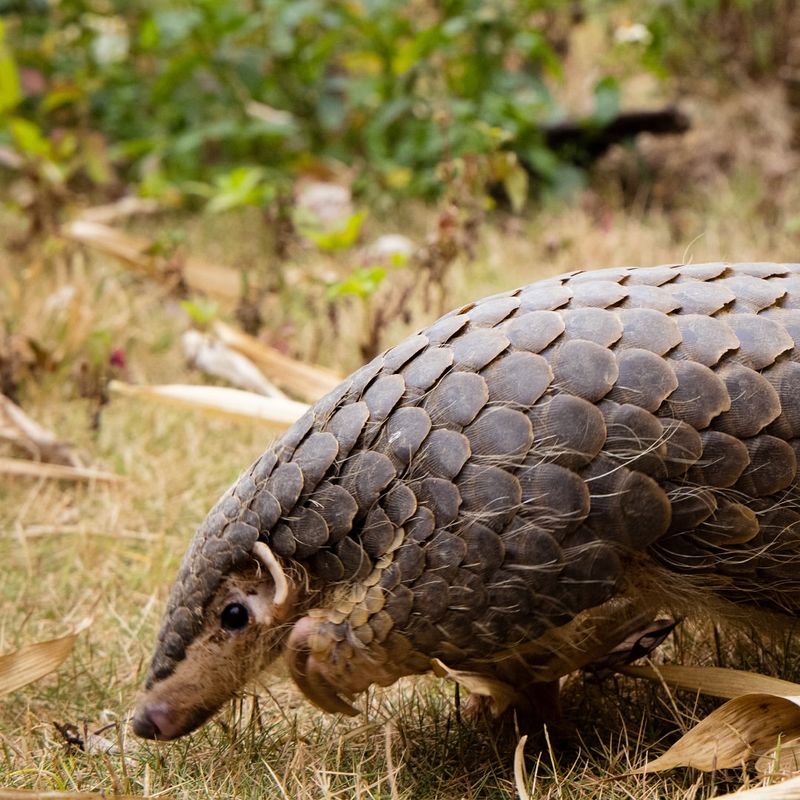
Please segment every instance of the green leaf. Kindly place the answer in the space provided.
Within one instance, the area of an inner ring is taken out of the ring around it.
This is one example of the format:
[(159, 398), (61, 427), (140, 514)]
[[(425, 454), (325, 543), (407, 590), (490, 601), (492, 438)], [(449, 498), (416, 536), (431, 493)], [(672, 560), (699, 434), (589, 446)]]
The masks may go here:
[(47, 158), (51, 152), (50, 143), (36, 124), (20, 117), (12, 117), (8, 124), (11, 135), (18, 149), (26, 156), (36, 158)]
[(83, 96), (83, 91), (76, 83), (62, 86), (47, 93), (42, 100), (41, 107), (43, 111), (52, 111), (56, 109), (79, 101)]
[(16, 63), (5, 42), (5, 24), (0, 18), (0, 113), (4, 113), (16, 107), (22, 98), (21, 88)]
[(379, 287), (385, 278), (387, 273), (385, 268), (376, 266), (356, 269), (349, 277), (342, 281), (331, 284), (327, 291), (327, 298), (331, 300), (346, 296), (356, 296), (363, 299), (372, 295)]
[(515, 213), (520, 213), (524, 208), (528, 199), (529, 187), (529, 183), (527, 171), (518, 162), (514, 166), (509, 169), (503, 179), (503, 186), (511, 204), (512, 208)]
[(366, 217), (366, 211), (361, 210), (354, 213), (347, 218), (341, 226), (333, 230), (325, 231), (308, 227), (300, 227), (300, 233), (312, 241), (323, 251), (330, 252), (344, 250), (353, 246), (357, 241)]
[(594, 111), (592, 115), (591, 122), (597, 125), (602, 126), (607, 124), (618, 114), (620, 98), (620, 90), (618, 82), (615, 78), (608, 76), (596, 82), (593, 90), (595, 102)]
[(180, 306), (187, 314), (195, 325), (201, 329), (205, 329), (219, 316), (219, 307), (216, 302), (203, 298), (197, 298), (190, 300), (184, 300), (180, 302)]
[(241, 166), (217, 178), (213, 191), (213, 195), (206, 206), (206, 210), (210, 213), (218, 213), (245, 206), (261, 206), (270, 200), (274, 194), (273, 188), (265, 183), (265, 173), (262, 168), (255, 166)]
[(107, 365), (112, 346), (112, 339), (111, 332), (106, 329), (96, 329), (91, 332), (86, 341), (86, 357), (90, 364), (95, 367), (101, 367)]

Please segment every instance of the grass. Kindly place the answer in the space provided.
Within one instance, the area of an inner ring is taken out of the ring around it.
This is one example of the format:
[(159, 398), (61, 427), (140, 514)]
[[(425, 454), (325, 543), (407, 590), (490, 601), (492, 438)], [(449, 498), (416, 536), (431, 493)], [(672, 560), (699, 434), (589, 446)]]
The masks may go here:
[[(513, 765), (516, 731), (463, 721), (457, 711), (452, 686), (424, 677), (368, 694), (366, 714), (352, 721), (327, 717), (309, 707), (280, 670), (264, 679), (263, 686), (186, 740), (156, 747), (125, 736), (125, 724), (143, 676), (168, 587), (194, 526), (235, 476), (270, 443), (266, 429), (113, 398), (93, 427), (94, 401), (77, 396), (80, 365), (91, 331), (125, 351), (129, 379), (144, 382), (198, 380), (182, 362), (177, 341), (187, 322), (173, 296), (101, 258), (47, 245), (23, 256), (7, 254), (0, 262), (0, 310), (7, 332), (37, 337), (50, 359), (34, 352), (34, 375), (23, 369), (20, 399), (33, 417), (76, 445), (89, 462), (125, 476), (123, 486), (61, 484), (26, 480), (0, 480), (0, 652), (59, 635), (90, 614), (94, 620), (62, 670), (0, 702), (0, 787), (165, 794), (175, 797), (385, 798), (506, 798), (515, 794)], [(622, 180), (600, 170), (594, 187), (574, 204), (539, 207), (525, 222), (499, 216), (488, 223), (477, 261), (459, 264), (448, 283), (447, 305), (574, 268), (710, 260), (797, 260), (800, 188), (764, 176), (755, 160), (742, 157), (725, 173), (713, 174), (673, 206), (653, 196), (628, 198)], [(686, 770), (647, 778), (626, 774), (668, 743), (702, 711), (691, 696), (671, 699), (660, 689), (617, 677), (599, 686), (578, 678), (567, 693), (568, 716), (576, 728), (557, 739), (529, 739), (525, 767), (527, 792), (540, 798), (699, 798), (721, 793), (753, 778), (734, 772), (700, 775)], [(296, 353), (347, 371), (357, 366), (358, 313), (337, 338), (301, 304), (302, 285), (290, 312), (283, 310), (266, 328)], [(687, 662), (756, 667), (792, 679), (791, 669), (765, 645), (723, 635), (724, 649), (717, 649), (708, 628), (681, 633), (673, 648)], [(234, 264), (269, 262), (243, 233), (261, 222), (245, 217), (234, 220), (171, 220), (185, 230), (189, 250)], [(53, 723), (71, 723), (119, 743), (122, 754), (91, 753), (69, 748)], [(421, 323), (426, 315), (415, 301), (411, 321), (395, 321), (385, 333), (385, 346)], [(423, 237), (429, 211), (411, 208), (404, 228)], [(681, 145), (653, 146), (654, 159), (680, 165)], [(76, 308), (53, 307), (54, 291), (74, 290)], [(676, 180), (675, 169), (664, 168), (653, 186)], [(300, 265), (315, 267), (313, 256), (302, 253)], [(613, 156), (630, 165), (631, 155)]]

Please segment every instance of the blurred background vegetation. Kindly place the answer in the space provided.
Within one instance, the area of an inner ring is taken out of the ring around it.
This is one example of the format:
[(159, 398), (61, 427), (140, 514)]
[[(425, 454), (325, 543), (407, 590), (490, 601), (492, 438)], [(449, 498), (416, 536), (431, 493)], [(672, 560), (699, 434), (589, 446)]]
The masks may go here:
[[(250, 249), (228, 248), (229, 264), (239, 271), (246, 328), (256, 333), (266, 312), (280, 324), (299, 305), (334, 324), (342, 308), (363, 314), (375, 295), (386, 294), (386, 274), (409, 262), (413, 284), (395, 290), (387, 308), (367, 319), (356, 352), (362, 358), (376, 353), (384, 327), (416, 296), (425, 296), (424, 307), (445, 310), (445, 277), (456, 260), (473, 261), (485, 231), (541, 218), (544, 208), (591, 207), (598, 220), (616, 210), (667, 211), (674, 239), (685, 243), (698, 235), (682, 211), (734, 181), (750, 185), (750, 203), (786, 210), (785, 225), (800, 227), (800, 219), (785, 202), (786, 177), (795, 166), (800, 75), (799, 13), (791, 0), (405, 0), (165, 0), (0, 0), (0, 185), (6, 245), (17, 251), (60, 237), (64, 225), (95, 205), (130, 202), (115, 218), (135, 226), (150, 214), (148, 256), (178, 277), (188, 252), (199, 246), (191, 230), (230, 229), (245, 218)], [(390, 219), (415, 232), (417, 241), (378, 245), (379, 256), (356, 248), (391, 230)], [(276, 292), (281, 296), (278, 310), (267, 308)], [(309, 248), (323, 259), (308, 263)], [(301, 345), (297, 355), (318, 355)]]
[(788, 76), (797, 17), (790, 0), (675, 0), (635, 3), (622, 0), (407, 0), (201, 0), (197, 2), (131, 0), (1, 0), (0, 107), (4, 164), (58, 199), (68, 192), (112, 197), (127, 189), (170, 204), (221, 211), (240, 205), (270, 206), (288, 192), (298, 174), (330, 171), (330, 162), (348, 167), (357, 193), (430, 198), (440, 197), (450, 176), (441, 166), (457, 158), (486, 158), (488, 180), (504, 181), (512, 202), (519, 207), (526, 174), (533, 175), (535, 190), (568, 190), (584, 182), (569, 159), (547, 147), (546, 126), (569, 113), (562, 92), (573, 29), (590, 18), (600, 32), (588, 96), (576, 117), (589, 136), (614, 118), (627, 85), (644, 71), (658, 78), (665, 96), (702, 90), (730, 91), (745, 81)]
[[(0, 402), (10, 398), (54, 435), (52, 440), (30, 426), (14, 438), (0, 409), (0, 654), (61, 634), (92, 612), (95, 620), (60, 673), (15, 693), (0, 705), (0, 786), (260, 797), (267, 788), (294, 797), (393, 796), (397, 787), (413, 797), (507, 797), (513, 785), (508, 754), (489, 732), (458, 727), (447, 690), (428, 686), (410, 701), (403, 687), (376, 695), (373, 717), (391, 716), (404, 750), (366, 725), (321, 720), (284, 681), (269, 684), (281, 712), (267, 701), (211, 724), (188, 744), (137, 750), (135, 764), (119, 754), (71, 750), (51, 720), (93, 730), (116, 725), (118, 738), (143, 674), (165, 594), (192, 528), (241, 468), (260, 453), (273, 429), (166, 408), (113, 392), (135, 384), (228, 383), (230, 376), (201, 374), (197, 340), (258, 354), (268, 377), (293, 398), (310, 403), (322, 384), (350, 371), (416, 326), (467, 300), (571, 269), (695, 260), (800, 260), (800, 6), (791, 0), (0, 0)], [(676, 720), (656, 695), (621, 681), (582, 691), (571, 709), (587, 740), (541, 765), (539, 784), (558, 797), (566, 773), (578, 797), (710, 796), (741, 780), (719, 772), (698, 789), (691, 774), (604, 783), (614, 753), (638, 753), (674, 732)], [(688, 634), (676, 646), (693, 663), (747, 666), (792, 677), (780, 655), (725, 646)], [(28, 471), (25, 478), (6, 478), (24, 460), (105, 471), (85, 484)], [(696, 715), (693, 697), (680, 699), (680, 725)], [(250, 748), (231, 746), (245, 729)], [(327, 367), (303, 373), (296, 364)]]

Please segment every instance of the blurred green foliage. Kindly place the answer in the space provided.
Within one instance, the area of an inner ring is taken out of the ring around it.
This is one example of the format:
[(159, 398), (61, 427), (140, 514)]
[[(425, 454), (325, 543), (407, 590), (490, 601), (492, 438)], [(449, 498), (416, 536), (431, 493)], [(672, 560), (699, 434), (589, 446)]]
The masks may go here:
[(292, 170), (329, 157), (356, 167), (358, 174), (386, 189), (430, 196), (438, 190), (436, 167), (443, 159), (511, 147), (533, 164), (542, 145), (538, 125), (556, 111), (544, 77), (559, 74), (560, 62), (541, 30), (563, 4), (553, 0), (233, 0), (166, 1), (136, 0), (0, 1), (5, 18), (5, 45), (0, 45), (0, 112), (5, 118), (5, 140), (31, 160), (59, 163), (45, 144), (56, 132), (69, 138), (71, 152), (83, 154), (77, 169), (97, 184), (109, 180), (112, 171), (147, 195), (194, 194), (210, 199), (217, 210), (267, 201)]
[[(790, 0), (675, 0), (642, 4), (613, 0), (283, 0), (0, 0), (0, 163), (17, 168), (52, 201), (68, 189), (104, 189), (110, 195), (131, 184), (142, 194), (176, 202), (194, 199), (216, 212), (244, 205), (265, 206), (287, 190), (297, 172), (320, 173), (332, 159), (351, 168), (362, 188), (432, 197), (443, 188), (438, 164), (463, 156), (487, 156), (495, 171), (489, 179), (504, 185), (514, 207), (520, 209), (528, 190), (528, 172), (557, 189), (576, 185), (576, 171), (544, 147), (541, 125), (560, 114), (549, 87), (560, 77), (563, 35), (581, 14), (597, 14), (603, 24), (630, 20), (616, 30), (619, 40), (655, 71), (681, 70), (689, 47), (698, 63), (711, 58), (723, 63), (731, 48), (749, 48), (755, 72), (780, 58), (783, 32), (761, 23)], [(594, 88), (595, 110), (584, 122), (588, 128), (603, 126), (618, 112), (620, 88), (614, 75), (601, 75)]]

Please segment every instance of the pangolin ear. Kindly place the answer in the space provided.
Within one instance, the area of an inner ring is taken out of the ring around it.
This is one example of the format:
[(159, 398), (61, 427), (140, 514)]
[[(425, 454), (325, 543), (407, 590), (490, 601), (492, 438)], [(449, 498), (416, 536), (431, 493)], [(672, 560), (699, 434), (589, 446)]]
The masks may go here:
[(253, 554), (269, 573), (273, 580), (275, 588), (273, 600), (273, 604), (275, 608), (280, 608), (288, 602), (289, 596), (289, 580), (283, 568), (274, 554), (267, 544), (261, 541), (257, 541), (253, 547)]

